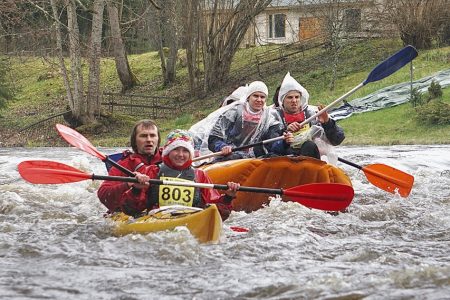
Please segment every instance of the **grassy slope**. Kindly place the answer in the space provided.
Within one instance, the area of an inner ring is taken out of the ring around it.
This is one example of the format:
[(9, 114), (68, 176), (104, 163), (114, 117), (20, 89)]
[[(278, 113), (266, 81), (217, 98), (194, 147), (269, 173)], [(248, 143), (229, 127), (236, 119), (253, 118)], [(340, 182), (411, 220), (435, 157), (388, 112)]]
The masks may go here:
[[(274, 90), (288, 70), (306, 87), (311, 94), (310, 103), (314, 104), (331, 102), (364, 80), (375, 65), (402, 47), (398, 41), (373, 41), (369, 43), (352, 44), (342, 55), (343, 64), (339, 71), (339, 78), (333, 91), (329, 91), (330, 73), (325, 60), (321, 57), (323, 50), (317, 50), (305, 53), (304, 60), (314, 65), (290, 65), (290, 69), (262, 78), (248, 78), (248, 82), (258, 79), (264, 80), (268, 84), (271, 98)], [(66, 106), (64, 86), (55, 65), (48, 60), (30, 59), (24, 61), (12, 60), (15, 84), (21, 88), (16, 100), (10, 106), (8, 110), (2, 112), (4, 118), (0, 118), (0, 126), (4, 128), (20, 128), (33, 121), (63, 110)], [(420, 125), (411, 117), (415, 112), (409, 104), (373, 112), (356, 115), (341, 121), (340, 125), (345, 129), (347, 138), (344, 144), (400, 144), (423, 143), (450, 143), (450, 125), (431, 128)], [(140, 86), (133, 92), (170, 95), (186, 88), (185, 84), (187, 73), (186, 68), (178, 68), (178, 84), (170, 89), (162, 89), (160, 81), (160, 65), (157, 53), (153, 52), (130, 56), (130, 65), (140, 81)], [(158, 120), (164, 136), (171, 128), (187, 128), (218, 107), (221, 98), (231, 92), (234, 88), (226, 86), (202, 100), (209, 109), (187, 113), (170, 120)], [(450, 47), (419, 52), (419, 57), (414, 60), (414, 79), (425, 77), (438, 71), (450, 68)], [(115, 129), (88, 138), (96, 145), (111, 146), (121, 146), (127, 143), (129, 128), (136, 118), (119, 116), (118, 120), (110, 127)], [(409, 68), (404, 68), (394, 74), (378, 82), (368, 84), (347, 100), (362, 97), (384, 87), (409, 80)], [(119, 84), (112, 59), (104, 59), (101, 66), (102, 82), (105, 91), (119, 91)], [(269, 50), (269, 46), (240, 50), (233, 64), (233, 68), (239, 68), (253, 59), (254, 55)], [(449, 102), (450, 94), (447, 88), (444, 92), (444, 99)]]

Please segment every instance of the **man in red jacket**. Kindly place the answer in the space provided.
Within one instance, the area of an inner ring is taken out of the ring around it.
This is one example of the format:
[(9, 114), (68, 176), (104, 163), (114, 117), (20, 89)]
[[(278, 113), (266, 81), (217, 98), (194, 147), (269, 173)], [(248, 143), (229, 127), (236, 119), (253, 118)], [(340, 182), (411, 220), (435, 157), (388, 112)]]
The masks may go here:
[[(133, 152), (125, 151), (118, 163), (133, 172), (137, 172), (145, 166), (154, 165), (162, 161), (162, 148), (160, 148), (160, 134), (157, 126), (155, 122), (151, 120), (141, 120), (135, 124), (130, 138), (130, 142)], [(121, 211), (120, 204), (120, 198), (123, 193), (133, 187), (138, 188), (142, 186), (134, 183), (127, 183), (112, 181), (104, 181), (98, 190), (97, 194), (101, 202), (108, 208), (108, 212), (111, 213)], [(123, 172), (113, 166), (109, 171), (108, 174), (112, 176), (127, 176)]]
[(162, 206), (173, 205), (179, 205), (204, 208), (209, 204), (216, 204), (223, 220), (227, 219), (232, 209), (231, 203), (239, 187), (239, 183), (228, 182), (228, 188), (222, 196), (217, 190), (205, 188), (192, 187), (168, 185), (149, 185), (149, 179), (159, 179), (171, 181), (182, 181), (202, 183), (211, 183), (211, 180), (203, 170), (192, 168), (192, 159), (194, 156), (194, 144), (193, 139), (187, 131), (181, 130), (175, 130), (168, 134), (166, 145), (165, 143), (162, 154), (163, 163), (156, 165), (152, 165), (145, 167), (140, 171), (135, 174), (141, 185), (131, 188), (123, 194), (120, 200), (121, 204), (121, 210), (125, 213), (134, 216), (139, 216), (143, 211), (147, 209), (151, 210)]

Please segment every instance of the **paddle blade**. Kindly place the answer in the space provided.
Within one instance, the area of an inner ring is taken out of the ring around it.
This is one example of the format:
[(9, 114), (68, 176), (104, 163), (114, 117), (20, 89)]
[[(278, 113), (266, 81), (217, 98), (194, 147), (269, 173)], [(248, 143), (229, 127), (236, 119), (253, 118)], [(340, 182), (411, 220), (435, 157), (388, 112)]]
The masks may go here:
[(230, 226), (230, 228), (232, 231), (239, 232), (249, 232), (250, 230), (250, 229), (242, 227), (234, 226)]
[(378, 187), (382, 189), (391, 193), (395, 193), (398, 192), (402, 197), (406, 197), (410, 194), (414, 181), (414, 177), (411, 175), (399, 170), (389, 166), (382, 164), (372, 164), (362, 168), (369, 182)]
[(387, 77), (401, 68), (405, 65), (413, 60), (418, 54), (417, 50), (412, 46), (408, 45), (387, 59), (376, 66), (371, 72), (368, 77), (363, 83), (363, 85), (368, 83), (377, 81)]
[(283, 195), (286, 195), (292, 201), (297, 202), (307, 207), (329, 211), (342, 211), (350, 205), (354, 196), (354, 191), (352, 187), (348, 185), (335, 183), (316, 183), (312, 184), (306, 184), (283, 190)]
[(106, 159), (106, 156), (98, 151), (85, 137), (73, 129), (61, 124), (56, 124), (56, 128), (62, 138), (66, 140), (70, 144), (75, 147), (88, 153), (99, 158), (103, 161)]
[(31, 183), (38, 184), (58, 184), (65, 183), (76, 182), (92, 178), (92, 175), (84, 173), (70, 166), (60, 163), (56, 162), (37, 160), (32, 161), (26, 161), (19, 163), (18, 170), (23, 179)]

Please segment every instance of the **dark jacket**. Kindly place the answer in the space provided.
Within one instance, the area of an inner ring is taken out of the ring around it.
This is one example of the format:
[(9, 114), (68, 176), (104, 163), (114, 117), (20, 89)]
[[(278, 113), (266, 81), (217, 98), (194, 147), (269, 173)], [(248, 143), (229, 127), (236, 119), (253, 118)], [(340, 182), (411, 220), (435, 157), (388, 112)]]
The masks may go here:
[[(329, 118), (328, 122), (322, 125), (317, 119), (313, 119), (309, 124), (311, 126), (315, 125), (320, 126), (324, 129), (325, 136), (328, 143), (334, 146), (340, 145), (345, 138), (344, 130), (336, 124), (335, 120)], [(283, 140), (273, 142), (271, 148), (271, 152), (282, 155), (292, 154), (291, 147)], [(288, 124), (287, 123), (284, 116), (284, 112), (281, 107), (277, 107), (272, 110), (273, 115), (277, 118), (282, 125), (279, 128), (279, 135), (281, 135), (287, 131)], [(315, 111), (308, 107), (305, 111), (305, 120), (315, 114)]]
[[(269, 108), (264, 109), (260, 122), (254, 131), (249, 134), (245, 133), (246, 127), (242, 117), (245, 104), (239, 104), (225, 112), (221, 115), (213, 127), (208, 138), (208, 149), (213, 152), (218, 152), (225, 146), (232, 146), (233, 148), (260, 142), (277, 136), (280, 128), (280, 124), (271, 113)], [(253, 147), (253, 153), (246, 151), (240, 151), (233, 153), (233, 155), (227, 156), (226, 159), (253, 157), (259, 157), (268, 153), (271, 145)]]

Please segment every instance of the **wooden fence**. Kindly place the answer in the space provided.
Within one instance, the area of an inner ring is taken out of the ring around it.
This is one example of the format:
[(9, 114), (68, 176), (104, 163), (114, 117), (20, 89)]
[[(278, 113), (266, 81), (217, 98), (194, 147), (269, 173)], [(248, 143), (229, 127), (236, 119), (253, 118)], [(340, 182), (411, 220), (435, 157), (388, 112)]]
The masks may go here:
[(38, 146), (65, 146), (68, 144), (60, 137), (55, 128), (55, 124), (59, 123), (66, 124), (64, 116), (70, 114), (70, 110), (55, 114), (33, 123), (19, 130), (11, 139), (11, 141), (5, 141), (5, 144), (12, 146), (21, 146), (27, 144), (28, 140), (33, 140), (33, 145)]
[(166, 97), (135, 94), (104, 93), (101, 105), (111, 113), (121, 113), (155, 119), (166, 119), (172, 117), (174, 111), (180, 112), (182, 107), (179, 98), (175, 97)]

